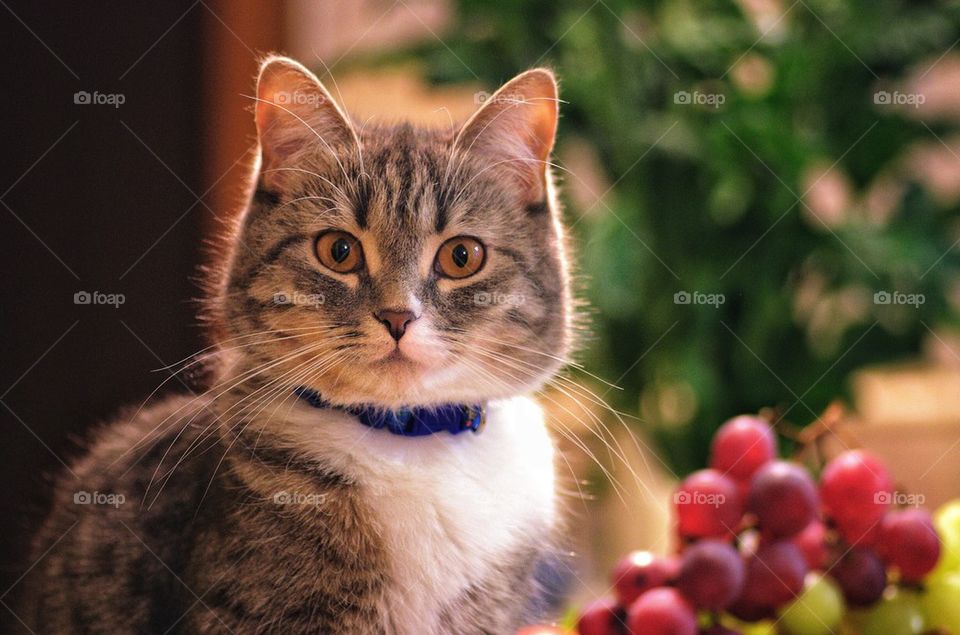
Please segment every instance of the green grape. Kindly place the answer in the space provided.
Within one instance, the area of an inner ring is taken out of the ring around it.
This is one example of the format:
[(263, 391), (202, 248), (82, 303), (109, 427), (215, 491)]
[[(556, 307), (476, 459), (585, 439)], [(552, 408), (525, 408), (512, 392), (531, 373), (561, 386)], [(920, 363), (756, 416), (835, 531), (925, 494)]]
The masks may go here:
[(876, 605), (867, 612), (862, 627), (862, 635), (917, 635), (924, 631), (924, 616), (916, 594), (908, 591), (898, 590), (888, 594)]
[(777, 635), (777, 629), (775, 623), (768, 620), (752, 623), (743, 622), (732, 618), (724, 621), (725, 625), (745, 635)]
[(842, 626), (839, 632), (844, 635), (859, 635), (863, 630), (863, 625), (866, 620), (868, 609), (850, 607), (844, 617)]
[(934, 525), (941, 540), (941, 555), (940, 560), (935, 568), (929, 575), (930, 579), (937, 578), (949, 573), (960, 573), (960, 498), (941, 506), (934, 515)]
[(815, 573), (806, 575), (803, 592), (781, 612), (781, 626), (791, 635), (826, 635), (833, 632), (843, 618), (844, 606), (841, 592), (833, 581)]
[(920, 599), (929, 628), (940, 628), (952, 633), (960, 633), (960, 572), (943, 575), (928, 582), (926, 590)]

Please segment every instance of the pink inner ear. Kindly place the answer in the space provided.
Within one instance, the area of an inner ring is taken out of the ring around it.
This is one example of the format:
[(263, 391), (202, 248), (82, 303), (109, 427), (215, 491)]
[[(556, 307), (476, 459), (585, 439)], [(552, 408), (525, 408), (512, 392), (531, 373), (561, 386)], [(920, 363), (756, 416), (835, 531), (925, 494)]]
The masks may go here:
[(489, 169), (498, 171), (520, 186), (524, 204), (541, 202), (546, 197), (547, 163), (553, 145), (557, 123), (557, 102), (555, 81), (547, 71), (537, 70), (524, 73), (505, 85), (487, 101), (462, 130), (457, 142), (463, 150), (479, 154), (490, 164)]
[(264, 181), (279, 185), (283, 178), (283, 173), (270, 171), (285, 167), (296, 167), (298, 153), (308, 148), (315, 150), (322, 161), (325, 156), (331, 162), (336, 162), (336, 153), (344, 151), (356, 139), (348, 122), (319, 80), (306, 69), (289, 60), (276, 59), (266, 63), (261, 72), (257, 89), (256, 120), (263, 159), (262, 168)]

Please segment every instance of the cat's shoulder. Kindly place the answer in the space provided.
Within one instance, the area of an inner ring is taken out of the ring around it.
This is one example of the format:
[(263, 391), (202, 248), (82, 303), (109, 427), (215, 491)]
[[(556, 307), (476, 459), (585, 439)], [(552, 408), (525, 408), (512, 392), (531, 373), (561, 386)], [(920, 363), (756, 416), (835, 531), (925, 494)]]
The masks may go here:
[(84, 454), (70, 466), (70, 473), (78, 477), (92, 473), (113, 472), (117, 469), (127, 471), (138, 465), (156, 465), (164, 454), (194, 442), (205, 430), (212, 431), (211, 423), (216, 418), (205, 396), (189, 393), (171, 395), (153, 402), (125, 408), (114, 416), (93, 427), (84, 442)]

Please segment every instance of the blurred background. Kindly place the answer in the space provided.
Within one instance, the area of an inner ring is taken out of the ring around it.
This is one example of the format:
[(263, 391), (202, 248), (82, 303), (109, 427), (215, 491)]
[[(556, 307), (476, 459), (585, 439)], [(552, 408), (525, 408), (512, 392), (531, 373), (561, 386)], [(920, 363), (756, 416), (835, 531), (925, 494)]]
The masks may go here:
[[(48, 477), (78, 452), (78, 439), (125, 404), (137, 404), (167, 376), (161, 369), (204, 345), (193, 302), (204, 236), (237, 210), (254, 140), (250, 100), (259, 55), (283, 51), (315, 70), (357, 119), (411, 120), (442, 127), (465, 118), (503, 82), (525, 68), (547, 64), (559, 74), (564, 104), (555, 163), (577, 251), (577, 281), (590, 318), (570, 387), (543, 395), (566, 458), (561, 467), (571, 494), (576, 553), (575, 597), (602, 596), (611, 560), (630, 548), (670, 549), (670, 489), (678, 476), (704, 465), (712, 432), (733, 414), (762, 411), (794, 446), (827, 454), (837, 447), (865, 445), (886, 458), (904, 488), (936, 505), (960, 493), (960, 2), (942, 0), (672, 0), (668, 2), (613, 0), (290, 0), (279, 2), (201, 0), (144, 5), (1, 2), (4, 148), (0, 203), (4, 354), (0, 400), (5, 436), (0, 448), (3, 601), (32, 563), (23, 561), (28, 532), (45, 511)], [(113, 302), (83, 304), (83, 293), (113, 295)]]

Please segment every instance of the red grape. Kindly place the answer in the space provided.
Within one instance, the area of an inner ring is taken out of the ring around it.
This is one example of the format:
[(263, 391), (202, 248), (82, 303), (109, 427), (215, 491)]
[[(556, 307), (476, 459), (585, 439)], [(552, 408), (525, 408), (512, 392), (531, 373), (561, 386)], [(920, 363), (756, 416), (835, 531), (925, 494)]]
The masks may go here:
[(819, 502), (815, 484), (806, 470), (798, 465), (783, 461), (775, 461), (764, 466), (755, 474), (750, 487), (747, 509), (756, 515), (760, 529), (767, 535), (776, 538), (788, 537), (801, 531), (815, 518), (819, 507)]
[(733, 616), (745, 622), (756, 622), (775, 617), (775, 610), (771, 607), (760, 604), (754, 603), (747, 599), (741, 597), (732, 605), (726, 610)]
[(791, 541), (800, 549), (808, 566), (812, 570), (822, 570), (826, 567), (829, 556), (829, 550), (826, 542), (827, 534), (826, 526), (820, 520), (813, 520), (802, 531), (792, 537)]
[(870, 523), (879, 520), (889, 507), (893, 490), (892, 480), (886, 468), (880, 460), (868, 453), (860, 450), (854, 450), (842, 453), (831, 461), (822, 472), (820, 493), (825, 510), (838, 522), (857, 518), (863, 523)]
[(836, 518), (834, 522), (837, 532), (846, 544), (850, 546), (861, 546), (872, 547), (876, 545), (879, 534), (881, 518), (874, 518), (870, 516), (848, 516)]
[(829, 572), (839, 585), (847, 602), (855, 606), (868, 606), (879, 600), (882, 596), (887, 583), (884, 565), (878, 556), (872, 549), (865, 547), (854, 547), (847, 553), (840, 560)]
[(719, 428), (714, 437), (711, 448), (710, 467), (719, 471), (738, 481), (748, 481), (759, 468), (776, 457), (777, 452), (775, 435), (769, 424), (759, 417), (745, 415), (731, 418)]
[(716, 470), (706, 469), (695, 472), (684, 479), (675, 493), (674, 500), (677, 513), (679, 534), (686, 538), (698, 538), (711, 537), (728, 538), (736, 531), (740, 523), (743, 511), (741, 499), (736, 483)]
[(631, 633), (647, 635), (696, 635), (698, 630), (696, 615), (692, 606), (676, 589), (665, 587), (650, 590), (641, 595), (631, 606), (628, 611), (628, 627)]
[(658, 557), (649, 552), (643, 551), (635, 551), (622, 558), (612, 570), (611, 581), (615, 588), (616, 595), (621, 605), (626, 607), (632, 604), (635, 599), (644, 592), (655, 587), (667, 585), (677, 576), (679, 564), (675, 558)]
[(581, 635), (618, 635), (624, 632), (626, 620), (625, 612), (617, 602), (610, 598), (603, 598), (590, 603), (581, 613), (577, 623), (577, 632)]
[(903, 579), (907, 581), (919, 581), (936, 566), (941, 550), (940, 541), (929, 513), (919, 509), (909, 509), (888, 513), (881, 522), (880, 526), (878, 547), (881, 557), (890, 565), (898, 569)]
[(793, 599), (803, 588), (805, 575), (808, 571), (807, 565), (802, 553), (796, 545), (786, 540), (763, 545), (747, 561), (745, 582), (740, 600), (737, 604), (742, 604), (742, 611), (749, 607), (756, 607), (760, 609), (770, 609), (779, 607)]
[(743, 587), (745, 572), (743, 561), (737, 551), (729, 543), (708, 539), (689, 546), (683, 554), (678, 582), (678, 589), (696, 608), (717, 612), (726, 608), (738, 597)]

